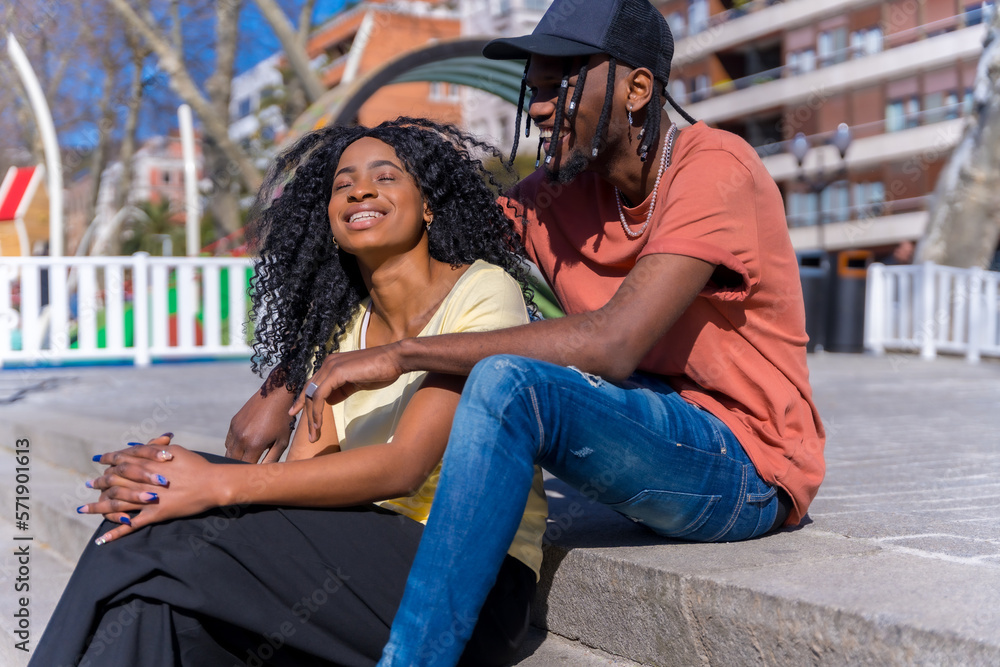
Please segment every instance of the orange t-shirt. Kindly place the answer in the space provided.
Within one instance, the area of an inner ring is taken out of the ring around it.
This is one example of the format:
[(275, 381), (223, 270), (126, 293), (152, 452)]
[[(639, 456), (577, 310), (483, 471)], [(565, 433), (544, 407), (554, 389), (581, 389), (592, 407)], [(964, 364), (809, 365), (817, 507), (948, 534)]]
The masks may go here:
[[(763, 479), (786, 490), (795, 505), (786, 524), (796, 525), (806, 512), (824, 476), (824, 429), (811, 397), (806, 360), (805, 316), (797, 261), (789, 238), (780, 191), (752, 148), (737, 136), (699, 123), (678, 133), (670, 167), (663, 173), (652, 219), (643, 236), (630, 240), (622, 230), (613, 186), (592, 173), (583, 173), (567, 186), (546, 181), (540, 169), (526, 178), (510, 194), (525, 221), (515, 220), (523, 233), (528, 254), (543, 272), (568, 315), (597, 310), (608, 302), (640, 257), (658, 253), (685, 255), (718, 265), (715, 277), (639, 365), (640, 370), (662, 375), (683, 398), (720, 418), (735, 434)], [(633, 231), (645, 222), (651, 197), (632, 209), (622, 207)]]

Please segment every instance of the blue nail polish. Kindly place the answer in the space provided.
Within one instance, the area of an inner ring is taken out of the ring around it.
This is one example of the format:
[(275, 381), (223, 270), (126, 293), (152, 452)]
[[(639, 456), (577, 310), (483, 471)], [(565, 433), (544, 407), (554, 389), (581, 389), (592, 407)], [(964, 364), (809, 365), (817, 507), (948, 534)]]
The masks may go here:
[(172, 439), (174, 436), (175, 435), (171, 432), (165, 432), (167, 433), (163, 433), (160, 437), (167, 437)]
[(129, 442), (128, 441), (127, 446), (131, 447), (138, 446), (142, 445), (144, 443), (136, 442)]
[(85, 480), (85, 486), (92, 489), (94, 488), (91, 480), (87, 480), (86, 482)]
[(84, 513), (88, 513), (84, 510), (86, 510), (86, 505), (82, 506), (80, 506), (76, 508), (77, 513), (83, 514)]
[(161, 475), (157, 475), (156, 478), (158, 483), (162, 486), (166, 486), (168, 485), (168, 481), (165, 477)]
[(101, 459), (103, 455), (94, 455), (92, 460), (95, 462), (100, 462)]
[(158, 494), (150, 492), (144, 492), (140, 495), (140, 499), (149, 502), (154, 501), (158, 499)]
[(128, 516), (124, 516), (120, 518), (120, 522), (126, 525), (131, 526), (131, 521), (129, 517)]

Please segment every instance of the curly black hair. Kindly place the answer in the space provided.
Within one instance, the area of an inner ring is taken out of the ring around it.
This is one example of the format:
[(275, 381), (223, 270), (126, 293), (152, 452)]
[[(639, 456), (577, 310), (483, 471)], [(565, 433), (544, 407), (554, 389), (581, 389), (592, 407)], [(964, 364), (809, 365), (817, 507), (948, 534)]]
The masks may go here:
[(335, 170), (345, 149), (359, 139), (370, 136), (391, 146), (417, 185), (435, 220), (428, 231), (430, 257), (454, 265), (465, 265), (481, 259), (501, 267), (517, 279), (529, 305), (532, 298), (521, 240), (497, 200), (503, 186), (484, 164), (483, 157), (503, 167), (503, 158), (497, 150), (452, 126), (423, 119), (403, 117), (372, 127), (327, 127), (309, 133), (276, 158), (252, 206), (246, 231), (255, 260), (255, 274), (251, 281), (252, 319), (255, 323), (252, 370), (259, 375), (273, 365), (278, 372), (270, 387), (280, 382), (291, 392), (298, 393), (311, 372), (318, 370), (326, 356), (337, 349), (338, 341), (368, 291), (354, 257), (335, 246), (328, 215)]

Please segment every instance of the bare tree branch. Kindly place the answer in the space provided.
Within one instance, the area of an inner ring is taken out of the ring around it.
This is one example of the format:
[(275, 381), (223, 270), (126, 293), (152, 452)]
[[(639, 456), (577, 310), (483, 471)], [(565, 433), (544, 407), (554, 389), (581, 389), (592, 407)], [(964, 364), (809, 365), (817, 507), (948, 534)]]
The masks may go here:
[(310, 67), (304, 44), (289, 21), (284, 12), (275, 0), (254, 0), (261, 13), (272, 28), (279, 40), (295, 75), (301, 82), (309, 103), (315, 102), (326, 91), (318, 76)]
[(109, 0), (110, 5), (131, 26), (139, 33), (152, 51), (158, 56), (160, 66), (169, 77), (171, 88), (186, 102), (190, 105), (201, 121), (204, 133), (216, 143), (235, 169), (231, 168), (249, 190), (256, 191), (262, 183), (262, 176), (247, 154), (229, 138), (227, 125), (228, 115), (217, 115), (210, 100), (206, 99), (191, 77), (182, 59), (182, 54), (172, 47), (160, 33), (140, 17), (126, 0)]

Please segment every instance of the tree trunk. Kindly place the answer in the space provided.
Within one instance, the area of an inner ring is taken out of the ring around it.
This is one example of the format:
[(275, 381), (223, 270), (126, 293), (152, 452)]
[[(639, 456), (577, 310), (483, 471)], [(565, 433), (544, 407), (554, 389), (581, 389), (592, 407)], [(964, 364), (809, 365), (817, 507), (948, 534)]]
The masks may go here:
[[(238, 18), (241, 2), (221, 2), (217, 4), (216, 21), (216, 68), (205, 84), (213, 112), (219, 117), (228, 118), (238, 30)], [(241, 228), (239, 200), (239, 185), (233, 177), (223, 148), (214, 140), (202, 141), (202, 147), (205, 172), (214, 185), (208, 204), (222, 236)]]
[[(168, 76), (172, 90), (191, 106), (200, 119), (205, 137), (212, 137), (228, 160), (227, 172), (236, 175), (250, 191), (256, 191), (262, 183), (262, 175), (245, 151), (228, 137), (228, 113), (218, 115), (209, 100), (204, 97), (191, 77), (183, 62), (183, 54), (175, 49), (156, 29), (141, 18), (126, 0), (109, 0), (110, 6), (122, 16), (124, 20), (142, 36), (148, 46), (158, 57), (160, 66)], [(219, 6), (229, 6), (229, 2), (220, 2)]]
[(965, 268), (975, 266), (986, 268), (990, 265), (1000, 239), (1000, 11), (996, 11), (989, 26), (975, 80), (973, 112), (968, 118), (963, 137), (941, 174), (933, 197), (927, 229), (918, 247), (917, 260)]
[[(310, 68), (308, 56), (305, 49), (305, 42), (299, 39), (300, 31), (298, 35), (281, 8), (275, 0), (254, 0), (262, 15), (269, 24), (280, 42), (294, 73), (301, 83), (309, 104), (315, 102), (325, 92), (325, 88), (316, 73)], [(312, 2), (307, 2), (307, 6), (312, 6)], [(303, 10), (302, 17), (307, 13)], [(309, 16), (311, 20), (311, 10)]]

